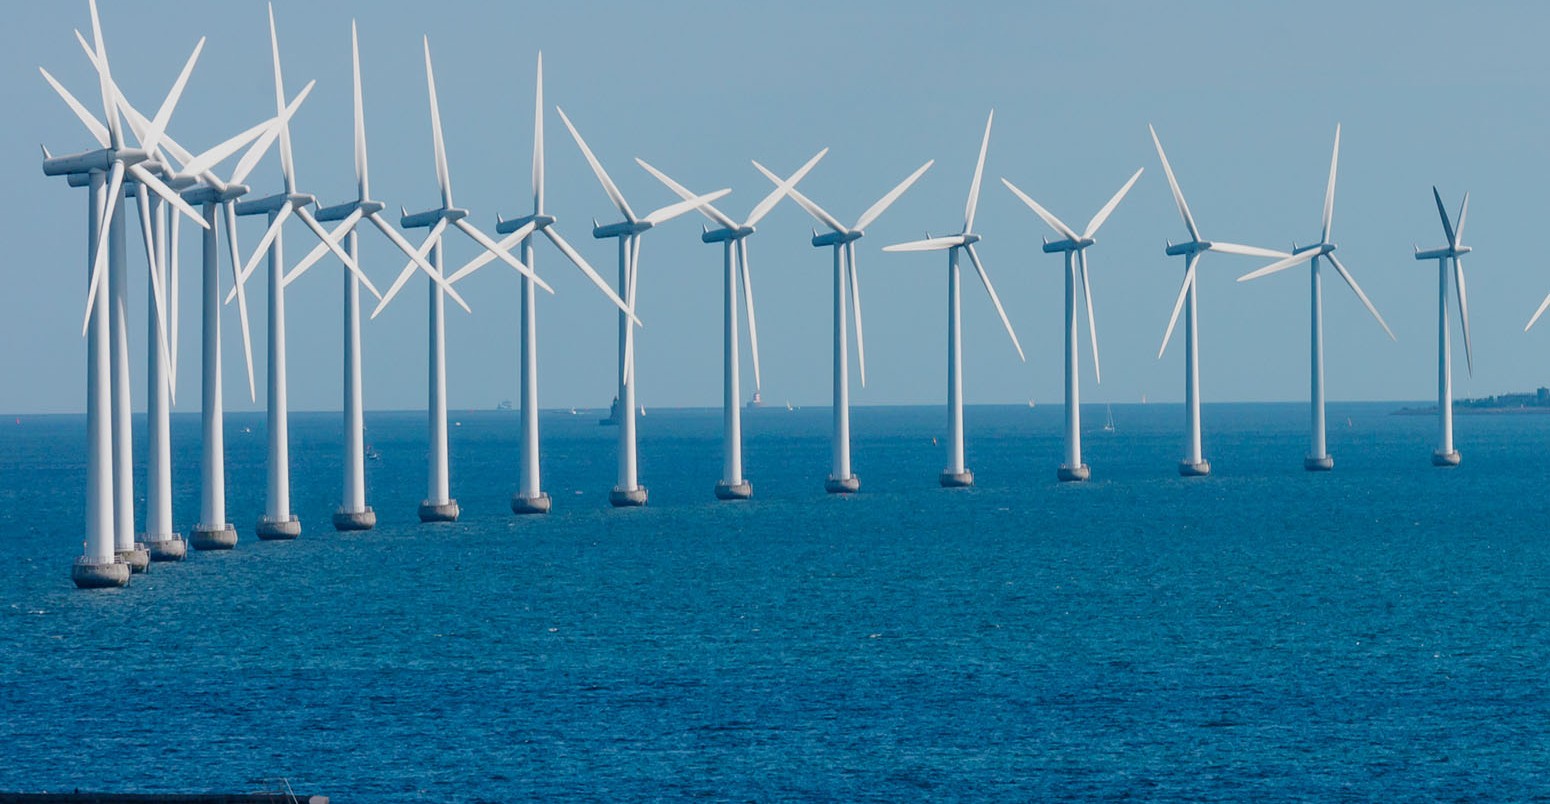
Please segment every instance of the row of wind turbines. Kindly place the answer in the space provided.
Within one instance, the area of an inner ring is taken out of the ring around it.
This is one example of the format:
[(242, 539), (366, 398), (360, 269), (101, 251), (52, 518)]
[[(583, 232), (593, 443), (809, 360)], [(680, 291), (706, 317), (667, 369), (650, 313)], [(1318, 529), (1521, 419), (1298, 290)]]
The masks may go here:
[[(748, 499), (753, 488), (741, 469), (740, 311), (745, 313), (756, 390), (761, 381), (747, 242), (761, 220), (788, 196), (827, 230), (810, 241), (833, 255), (833, 437), (828, 492), (852, 493), (861, 485), (851, 466), (849, 427), (849, 349), (852, 330), (861, 383), (865, 385), (865, 359), (856, 242), (934, 163), (927, 160), (847, 225), (795, 188), (828, 152), (826, 148), (785, 177), (752, 163), (774, 186), (740, 222), (714, 206), (729, 190), (697, 194), (644, 160), (635, 160), (680, 200), (638, 216), (563, 109), (555, 109), (621, 219), (592, 229), (594, 238), (618, 240), (618, 281), (612, 287), (561, 234), (545, 206), (543, 77), (539, 56), (535, 94), (531, 214), (497, 220), (496, 239), (480, 230), (454, 202), (428, 38), (423, 49), (440, 203), (424, 211), (400, 216), (399, 228), (428, 230), (417, 246), (382, 215), (387, 206), (370, 192), (359, 45), (352, 23), (355, 199), (325, 208), (299, 187), (288, 124), (315, 84), (291, 96), (285, 90), (273, 9), (269, 11), (275, 114), (201, 153), (191, 152), (166, 133), (169, 121), (204, 46), (202, 38), (152, 118), (141, 113), (113, 81), (95, 0), (89, 0), (93, 41), (75, 33), (99, 80), (103, 116), (99, 118), (46, 71), (40, 72), (97, 142), (94, 150), (57, 157), (44, 150), (43, 170), (88, 191), (87, 380), (88, 451), (85, 549), (71, 573), (79, 587), (119, 586), (154, 560), (180, 560), (186, 548), (172, 521), (169, 417), (178, 363), (178, 242), (181, 217), (202, 228), (201, 514), (189, 540), (196, 549), (231, 549), (238, 539), (225, 508), (220, 319), (223, 305), (236, 302), (250, 395), (257, 399), (245, 283), (266, 263), (268, 450), (266, 504), (254, 531), (262, 539), (292, 539), (302, 530), (290, 506), (286, 390), (285, 288), (328, 256), (344, 266), (343, 340), (344, 477), (341, 501), (332, 523), (340, 530), (369, 530), (377, 519), (366, 498), (361, 394), (360, 289), (376, 299), (373, 318), (419, 273), (427, 280), (429, 467), (421, 521), (454, 521), (461, 512), (449, 489), (444, 322), (446, 299), (469, 311), (455, 285), (476, 270), (499, 260), (517, 272), (520, 296), (521, 452), (512, 510), (519, 515), (548, 512), (552, 502), (540, 483), (535, 290), (554, 291), (534, 270), (537, 240), (547, 240), (615, 306), (618, 320), (618, 480), (609, 497), (614, 506), (644, 506), (649, 494), (637, 475), (634, 382), (636, 307), (641, 240), (648, 230), (694, 210), (709, 220), (700, 240), (723, 247), (724, 434), (722, 475), (714, 490), (719, 499)], [(1289, 252), (1203, 239), (1154, 130), (1151, 137), (1190, 238), (1165, 251), (1185, 258), (1185, 274), (1158, 356), (1165, 351), (1182, 311), (1184, 318), (1187, 441), (1180, 473), (1198, 477), (1211, 472), (1201, 446), (1195, 277), (1200, 257), (1210, 251), (1274, 260), (1240, 282), (1308, 263), (1311, 277), (1312, 445), (1305, 464), (1311, 471), (1333, 468), (1324, 435), (1321, 261), (1334, 268), (1386, 331), (1388, 326), (1338, 258), (1330, 234), (1339, 143), (1337, 126), (1319, 242)], [(1065, 274), (1065, 454), (1058, 479), (1078, 482), (1091, 476), (1081, 454), (1079, 316), (1084, 307), (1095, 378), (1101, 378), (1087, 255), (1100, 229), (1144, 172), (1138, 169), (1078, 233), (1004, 177), (1001, 182), (1057, 235), (1042, 250), (1063, 255)], [(968, 256), (1020, 359), (1023, 349), (974, 245), (981, 239), (974, 226), (994, 116), (987, 118), (959, 233), (884, 247), (885, 252), (946, 251), (948, 273), (947, 460), (939, 481), (948, 488), (973, 485), (964, 457), (960, 279), (961, 257)], [(135, 198), (148, 271), (147, 513), (144, 535), (136, 536), (131, 454), (125, 206)], [(1461, 257), (1467, 197), (1455, 224), (1434, 191), (1449, 245), (1415, 256), (1439, 261), (1439, 466), (1459, 463), (1452, 443), (1448, 319), (1449, 276), (1456, 289), (1467, 354), (1472, 365)], [(359, 230), (369, 222), (408, 260), (384, 294), (360, 267)], [(280, 191), (254, 200), (245, 181), (278, 143)], [(453, 228), (480, 246), (480, 256), (448, 273), (442, 244)], [(316, 242), (302, 260), (286, 268), (283, 225), (295, 217)], [(238, 244), (236, 219), (264, 215), (267, 229), (247, 257)], [(232, 277), (222, 298), (219, 234), (224, 227)], [(229, 173), (216, 170), (236, 156)]]

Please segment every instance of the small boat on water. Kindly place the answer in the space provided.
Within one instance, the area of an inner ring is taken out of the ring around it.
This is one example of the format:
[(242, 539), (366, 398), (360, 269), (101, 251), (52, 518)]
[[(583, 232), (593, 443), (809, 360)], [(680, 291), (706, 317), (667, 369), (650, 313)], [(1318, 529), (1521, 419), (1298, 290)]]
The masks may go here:
[(1106, 405), (1107, 410), (1106, 415), (1106, 421), (1103, 427), (1104, 432), (1112, 433), (1116, 431), (1115, 425), (1112, 413), (1112, 405)]

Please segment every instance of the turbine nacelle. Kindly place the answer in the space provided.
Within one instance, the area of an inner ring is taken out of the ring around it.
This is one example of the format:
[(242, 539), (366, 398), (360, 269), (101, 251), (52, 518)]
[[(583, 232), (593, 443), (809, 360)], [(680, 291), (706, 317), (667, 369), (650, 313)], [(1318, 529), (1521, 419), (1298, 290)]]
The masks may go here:
[(320, 222), (330, 222), (344, 220), (359, 209), (362, 217), (379, 213), (387, 207), (381, 202), (366, 200), (356, 200), (328, 207), (319, 208), (314, 217)]
[(450, 223), (454, 223), (467, 217), (469, 213), (466, 209), (451, 207), (444, 207), (422, 212), (402, 215), (399, 223), (404, 229), (429, 228), (444, 220)]
[(235, 200), (250, 192), (250, 188), (243, 184), (229, 184), (222, 189), (206, 184), (197, 184), (179, 193), (187, 203), (194, 204), (216, 204)]
[(861, 229), (842, 232), (832, 232), (815, 235), (811, 240), (812, 245), (816, 247), (844, 245), (860, 239), (865, 235)]
[(982, 239), (980, 236), (976, 234), (966, 232), (960, 235), (963, 239), (963, 246), (968, 246), (978, 242)]
[(239, 202), (235, 206), (236, 215), (245, 216), (277, 212), (281, 207), (289, 205), (295, 208), (304, 208), (315, 203), (317, 199), (312, 195), (301, 193), (286, 193), (282, 192), (257, 199)]
[(637, 221), (622, 221), (614, 224), (604, 225), (594, 225), (593, 234), (595, 239), (607, 239), (638, 235), (652, 228), (654, 224), (644, 220)]
[(498, 218), (496, 230), (498, 234), (509, 234), (516, 231), (531, 222), (535, 232), (541, 231), (557, 222), (555, 216), (544, 214), (537, 215), (526, 215), (518, 218), (510, 219)]
[(1095, 244), (1095, 238), (1085, 237), (1075, 240), (1067, 238), (1055, 241), (1046, 241), (1041, 248), (1046, 253), (1053, 253), (1079, 251)]
[(1191, 241), (1175, 244), (1168, 242), (1164, 253), (1169, 256), (1182, 256), (1193, 255), (1205, 252), (1211, 249), (1212, 243), (1208, 241)]
[(756, 231), (755, 227), (746, 225), (733, 228), (722, 228), (714, 230), (703, 231), (701, 238), (703, 243), (734, 242), (751, 235)]
[(1422, 261), (1457, 257), (1470, 252), (1473, 248), (1466, 246), (1460, 246), (1456, 247), (1447, 247), (1425, 251), (1421, 251), (1417, 250), (1414, 256), (1416, 260)]

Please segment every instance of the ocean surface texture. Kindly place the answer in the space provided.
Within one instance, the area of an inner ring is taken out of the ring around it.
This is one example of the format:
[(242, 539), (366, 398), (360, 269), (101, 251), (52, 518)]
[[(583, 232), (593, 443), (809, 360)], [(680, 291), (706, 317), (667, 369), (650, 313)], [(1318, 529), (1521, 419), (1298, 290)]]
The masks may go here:
[[(1061, 408), (971, 407), (966, 416), (976, 489), (939, 489), (946, 415), (941, 408), (858, 408), (853, 415), (858, 496), (827, 496), (829, 410), (756, 409), (744, 417), (752, 502), (718, 503), (711, 494), (720, 472), (720, 411), (651, 411), (640, 423), (640, 463), (651, 506), (613, 511), (605, 499), (615, 477), (614, 429), (597, 426), (598, 413), (544, 413), (544, 484), (555, 500), (551, 516), (515, 519), (507, 506), (516, 485), (516, 413), (453, 412), (452, 478), (463, 521), (423, 527), (414, 513), (426, 490), (424, 415), (367, 414), (369, 498), (381, 521), (372, 533), (338, 535), (329, 524), (342, 484), (339, 415), (292, 417), (293, 503), (305, 532), (295, 543), (260, 543), (251, 533), (264, 496), (262, 415), (228, 417), (228, 506), (242, 539), (237, 550), (154, 567), (122, 591), (77, 592), (68, 576), (82, 539), (84, 418), (7, 416), (0, 446), (0, 790), (238, 791), (290, 786), (343, 801), (506, 801), (529, 798), (770, 800), (1143, 798), (1152, 800), (1534, 798), (1550, 792), (1550, 416), (1459, 417), (1460, 468), (1431, 467), (1435, 418), (1387, 416), (1396, 405), (1331, 405), (1332, 474), (1306, 473), (1306, 405), (1207, 405), (1204, 414), (1212, 478), (1181, 479), (1183, 410), (1180, 406), (1114, 406), (1116, 433), (1103, 432), (1104, 407), (1087, 406), (1084, 446), (1094, 481), (1060, 486)], [(174, 417), (177, 522), (187, 532), (198, 515), (198, 417)]]

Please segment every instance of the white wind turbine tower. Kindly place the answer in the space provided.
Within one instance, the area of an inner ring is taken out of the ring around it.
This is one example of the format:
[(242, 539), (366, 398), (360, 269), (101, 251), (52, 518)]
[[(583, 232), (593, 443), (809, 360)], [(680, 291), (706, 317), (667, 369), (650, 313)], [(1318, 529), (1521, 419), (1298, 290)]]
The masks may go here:
[(1094, 362), (1095, 379), (1101, 383), (1101, 376), (1092, 301), (1085, 252), (1096, 242), (1094, 238), (1098, 230), (1143, 173), (1145, 168), (1137, 170), (1110, 200), (1094, 216), (1080, 235), (1003, 177), (1002, 183), (1063, 238), (1054, 242), (1044, 241), (1043, 248), (1044, 253), (1063, 253), (1065, 257), (1065, 405), (1066, 449), (1065, 462), (1057, 469), (1057, 478), (1062, 482), (1085, 481), (1090, 478), (1090, 468), (1083, 462), (1081, 453), (1078, 336), (1076, 318), (1076, 283), (1081, 283)]
[[(815, 232), (811, 241), (815, 248), (832, 247), (834, 264), (833, 307), (833, 433), (831, 445), (831, 471), (825, 483), (826, 492), (833, 494), (849, 494), (859, 491), (861, 481), (851, 470), (850, 455), (848, 377), (848, 345), (846, 319), (847, 296), (854, 312), (858, 364), (862, 387), (866, 384), (863, 331), (856, 259), (855, 242), (864, 236), (864, 230), (903, 194), (935, 161), (928, 160), (864, 212), (851, 227), (847, 227), (794, 188), (787, 193), (816, 220), (831, 229), (821, 236)], [(754, 166), (771, 181), (780, 184), (780, 178), (755, 161)]]
[[(294, 539), (301, 534), (301, 522), (291, 511), (290, 504), (284, 291), (286, 280), (283, 251), (283, 225), (292, 214), (299, 219), (342, 260), (350, 271), (365, 279), (352, 257), (327, 238), (328, 234), (307, 208), (315, 203), (315, 197), (298, 191), (290, 142), (288, 120), (282, 120), (278, 137), (283, 185), (282, 192), (259, 199), (237, 202), (235, 212), (238, 216), (267, 215), (268, 227), (238, 279), (237, 285), (243, 285), (264, 256), (268, 257), (268, 290), (267, 441), (268, 449), (266, 507), (255, 528), (258, 537), (265, 540)], [(283, 118), (286, 105), (272, 5), (269, 12), (276, 113)]]
[(619, 190), (562, 109), (556, 110), (606, 193), (625, 219), (618, 223), (593, 227), (594, 239), (617, 239), (619, 248), (619, 294), (625, 298), (626, 306), (619, 314), (619, 383), (618, 482), (609, 495), (610, 503), (616, 507), (644, 506), (647, 502), (649, 490), (638, 482), (637, 461), (634, 357), (634, 325), (641, 323), (635, 314), (638, 261), (641, 235), (655, 226), (726, 195), (731, 190), (725, 189), (665, 206), (643, 217), (636, 217)]
[[(169, 173), (168, 184), (177, 187), (186, 203), (203, 205), (203, 289), (201, 515), (190, 540), (196, 550), (229, 549), (236, 545), (236, 531), (225, 519), (223, 417), (220, 352), (217, 231), (220, 211), (224, 209), (234, 280), (239, 276), (241, 263), (236, 237), (235, 201), (250, 190), (242, 183), (277, 138), (281, 124), (293, 114), (313, 88), (310, 82), (279, 117), (265, 121), (196, 156), (163, 132), (158, 146), (183, 167)], [(176, 366), (177, 284), (178, 217), (174, 216), (166, 240), (172, 270), (171, 365)], [(245, 295), (234, 281), (241, 317), (244, 352), (250, 396), (255, 392)], [(140, 137), (153, 125), (114, 89), (119, 108)], [(223, 180), (210, 169), (252, 142), (229, 179)], [(78, 40), (101, 75), (103, 63), (78, 34)], [(174, 551), (175, 546), (147, 542), (154, 560), (159, 549)], [(168, 470), (165, 465), (158, 467), (158, 475)], [(156, 427), (152, 425), (152, 441), (156, 440)], [(153, 452), (162, 448), (153, 442)], [(112, 87), (110, 76), (104, 81)], [(170, 487), (170, 473), (165, 482)]]
[[(750, 351), (753, 361), (756, 395), (760, 386), (757, 332), (747, 255), (747, 238), (755, 232), (757, 223), (772, 210), (791, 188), (801, 181), (827, 152), (825, 147), (790, 177), (782, 181), (752, 209), (745, 221), (740, 224), (710, 204), (699, 206), (700, 212), (720, 227), (702, 232), (702, 242), (723, 244), (723, 267), (724, 427), (722, 477), (715, 487), (716, 498), (723, 500), (749, 499), (752, 494), (752, 486), (743, 475), (742, 456), (737, 294), (739, 272), (748, 323)], [(636, 162), (685, 201), (697, 198), (695, 194), (638, 157)]]
[(1239, 277), (1238, 282), (1247, 281), (1311, 261), (1311, 368), (1310, 372), (1312, 433), (1310, 454), (1305, 457), (1304, 467), (1310, 471), (1330, 471), (1335, 464), (1326, 447), (1321, 275), (1320, 258), (1328, 260), (1390, 337), (1397, 340), (1391, 330), (1350, 273), (1334, 254), (1337, 247), (1330, 239), (1341, 127), (1337, 124), (1331, 163), (1323, 209), (1321, 239), (1318, 243), (1293, 250), (1291, 255), (1267, 266)]
[[(99, 79), (106, 124), (98, 121), (46, 72), (42, 73), (101, 146), (98, 150), (55, 158), (44, 149), (43, 173), (51, 176), (88, 174), (88, 287), (86, 319), (82, 330), (88, 341), (87, 403), (88, 437), (86, 527), (85, 550), (72, 567), (72, 580), (83, 589), (126, 585), (131, 569), (122, 553), (134, 552), (132, 480), (128, 470), (127, 360), (126, 277), (115, 282), (107, 275), (124, 272), (122, 200), (127, 176), (189, 215), (198, 215), (151, 171), (160, 128), (148, 132), (137, 148), (127, 148), (123, 141), (116, 90), (110, 76), (95, 2), (90, 4), (95, 44), (93, 61), (99, 65)], [(116, 396), (123, 398), (123, 415), (114, 409)], [(117, 420), (122, 419), (123, 438), (115, 439)], [(167, 344), (164, 337), (154, 346), (166, 354)], [(109, 352), (121, 352), (115, 368)], [(118, 349), (110, 329), (118, 330)], [(122, 379), (121, 394), (112, 386)], [(156, 282), (153, 252), (152, 281)]]
[(946, 250), (948, 254), (948, 304), (947, 399), (949, 426), (947, 464), (938, 479), (943, 487), (967, 487), (973, 485), (973, 474), (966, 466), (964, 453), (962, 365), (960, 299), (960, 251), (967, 253), (1010, 337), (1020, 359), (1026, 359), (1014, 331), (973, 244), (982, 238), (972, 231), (994, 113), (993, 109), (988, 117), (966, 204), (963, 228), (959, 234), (887, 246), (882, 251), (889, 252), (934, 251)]
[[(514, 514), (541, 514), (550, 511), (551, 497), (542, 490), (539, 465), (539, 437), (538, 433), (536, 283), (524, 273), (519, 276), (521, 298), (520, 375), (521, 423), (519, 489), (510, 500)], [(535, 265), (534, 235), (541, 233), (622, 311), (628, 311), (625, 303), (596, 271), (554, 228), (555, 218), (544, 211), (545, 183), (543, 86), (542, 53), (538, 57), (532, 172), (533, 214), (506, 221), (497, 216), (497, 233), (507, 235), (499, 244), (504, 252), (520, 242), (523, 262), (531, 268)], [(452, 279), (457, 280), (496, 258), (496, 253), (487, 250), (453, 274)]]
[[(427, 37), (423, 43), (436, 170), (442, 206), (412, 215), (405, 213), (400, 222), (404, 228), (429, 228), (429, 233), (372, 314), (376, 316), (398, 292), (417, 268), (428, 273), (433, 283), (429, 295), (429, 353), (428, 400), (430, 436), (428, 494), (417, 510), (421, 522), (451, 522), (458, 518), (461, 509), (450, 495), (449, 464), (447, 444), (446, 385), (444, 335), (444, 297), (450, 295), (467, 312), (468, 306), (452, 287), (452, 278), (445, 276), (443, 266), (443, 236), (449, 225), (461, 230), (481, 246), (551, 293), (552, 289), (506, 250), (466, 220), (469, 211), (454, 206), (429, 45)], [(429, 266), (423, 265), (428, 254)]]
[(1186, 455), (1179, 465), (1179, 474), (1188, 477), (1208, 476), (1211, 470), (1210, 463), (1204, 458), (1202, 445), (1198, 366), (1197, 293), (1197, 265), (1206, 251), (1276, 259), (1290, 256), (1279, 251), (1218, 241), (1203, 240), (1155, 131), (1149, 124), (1149, 129), (1177, 207), (1190, 236), (1189, 241), (1167, 244), (1165, 253), (1170, 256), (1183, 256), (1185, 260), (1184, 278), (1158, 354), (1159, 360), (1165, 352), (1182, 309), (1185, 319), (1185, 399), (1187, 438)]
[[(1416, 260), (1437, 260), (1439, 275), (1438, 328), (1438, 385), (1439, 445), (1432, 455), (1433, 466), (1450, 467), (1459, 465), (1461, 458), (1453, 443), (1453, 426), (1450, 329), (1448, 320), (1449, 264), (1452, 260), (1452, 275), (1458, 300), (1461, 327), (1465, 345), (1468, 369), (1472, 376), (1472, 354), (1465, 280), (1460, 256), (1470, 252), (1471, 248), (1462, 244), (1462, 237), (1467, 217), (1469, 194), (1465, 194), (1455, 227), (1449, 216), (1438, 191), (1434, 186), (1434, 198), (1447, 241), (1444, 247), (1423, 252), (1416, 248)], [(1550, 302), (1548, 296), (1527, 326), (1532, 325)]]
[[(332, 518), (333, 524), (339, 531), (359, 531), (372, 529), (377, 521), (374, 511), (366, 502), (360, 325), (360, 288), (363, 278), (348, 270), (342, 272), (344, 284), (343, 337), (344, 476), (341, 503)], [(385, 234), (396, 247), (411, 259), (410, 272), (417, 265), (426, 273), (437, 274), (436, 269), (380, 215), (385, 204), (372, 199), (370, 191), (358, 38), (352, 20), (352, 52), (354, 115), (354, 153), (357, 184), (357, 199), (319, 210), (316, 217), (320, 222), (340, 222), (329, 235), (327, 243), (320, 243), (286, 276), (285, 283), (289, 284), (331, 250), (330, 244), (344, 240), (346, 252), (358, 262), (358, 226), (367, 220)], [(383, 296), (367, 281), (368, 291), (380, 300)]]

